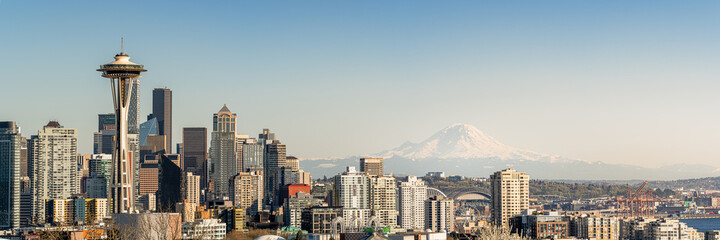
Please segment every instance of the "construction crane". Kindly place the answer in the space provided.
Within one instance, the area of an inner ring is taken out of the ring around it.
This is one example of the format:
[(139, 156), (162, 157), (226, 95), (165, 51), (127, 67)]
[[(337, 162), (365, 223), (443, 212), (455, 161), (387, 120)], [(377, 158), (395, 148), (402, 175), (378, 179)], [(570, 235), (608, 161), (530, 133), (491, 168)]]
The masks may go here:
[(649, 216), (655, 213), (655, 203), (663, 200), (656, 199), (651, 189), (643, 190), (649, 181), (644, 181), (642, 185), (633, 192), (632, 191), (628, 191), (625, 197), (618, 196), (614, 201), (616, 204), (619, 214), (624, 217), (628, 217)]

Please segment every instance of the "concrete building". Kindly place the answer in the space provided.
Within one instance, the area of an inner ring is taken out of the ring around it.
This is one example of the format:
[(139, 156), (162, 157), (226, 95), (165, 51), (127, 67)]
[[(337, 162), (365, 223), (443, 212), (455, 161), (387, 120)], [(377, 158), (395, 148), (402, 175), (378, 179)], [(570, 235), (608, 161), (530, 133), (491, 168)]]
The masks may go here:
[(191, 172), (185, 172), (183, 179), (183, 199), (191, 203), (196, 205), (196, 206), (200, 204), (200, 194), (201, 186), (200, 184), (201, 180), (200, 176), (196, 176)]
[(361, 172), (356, 171), (355, 167), (349, 166), (351, 167), (347, 167), (346, 172), (340, 174), (334, 177), (333, 205), (343, 207), (347, 209), (370, 209), (369, 196), (369, 183), (368, 176)]
[(380, 176), (383, 175), (383, 158), (361, 158), (360, 161), (360, 171), (370, 175)]
[(167, 88), (155, 88), (153, 91), (153, 99), (152, 116), (157, 119), (158, 125), (159, 135), (167, 136), (166, 139), (166, 143), (165, 147), (166, 153), (171, 153), (172, 145), (172, 91)]
[(23, 161), (21, 157), (21, 148), (23, 148), (24, 143), (21, 135), (20, 128), (15, 122), (9, 121), (4, 121), (0, 123), (0, 195), (4, 196), (0, 198), (0, 214), (0, 229), (11, 229), (20, 227), (21, 179), (21, 162)]
[(575, 219), (576, 231), (575, 236), (580, 238), (602, 240), (615, 240), (620, 239), (620, 229), (619, 220), (615, 217), (611, 217), (589, 216), (585, 215), (579, 217)]
[(264, 193), (263, 195), (263, 176), (255, 173), (241, 172), (234, 177), (232, 181), (233, 182), (231, 192), (231, 200), (234, 206), (240, 208), (245, 209), (249, 215), (262, 211)]
[(398, 190), (395, 178), (391, 176), (374, 175), (369, 178), (370, 186), (370, 206), (371, 214), (379, 219), (380, 226), (384, 226), (397, 227), (398, 212), (397, 209), (398, 194)]
[(399, 188), (398, 200), (399, 217), (398, 219), (400, 227), (404, 229), (424, 229), (425, 220), (425, 216), (424, 212), (425, 208), (424, 204), (427, 199), (427, 188), (421, 179), (419, 179), (415, 176), (408, 176), (407, 182), (401, 182)]
[(302, 213), (302, 229), (307, 231), (311, 233), (332, 233), (332, 228), (333, 221), (337, 218), (342, 216), (342, 207), (337, 207), (315, 206), (304, 210)]
[(68, 199), (74, 194), (80, 193), (80, 184), (79, 180), (76, 160), (77, 154), (77, 130), (73, 128), (64, 128), (57, 122), (51, 121), (31, 139), (32, 143), (30, 151), (32, 162), (32, 172), (31, 177), (33, 193), (33, 215), (38, 223), (44, 223), (45, 219), (45, 201), (51, 199)]
[(108, 203), (106, 199), (75, 198), (77, 199), (50, 199), (46, 201), (46, 222), (51, 223), (56, 226), (87, 225), (93, 225), (101, 222), (104, 218), (108, 217), (107, 207)]
[(226, 224), (219, 221), (219, 219), (199, 219), (192, 222), (182, 224), (182, 239), (194, 240), (197, 239), (205, 239), (220, 240), (225, 239), (226, 233)]
[(140, 165), (140, 169), (138, 177), (139, 181), (139, 188), (138, 195), (154, 194), (157, 192), (159, 184), (158, 182), (159, 170), (159, 165), (157, 160), (146, 160)]
[(443, 231), (450, 232), (454, 231), (454, 201), (451, 199), (434, 196), (425, 201), (425, 229), (429, 229), (432, 231), (438, 232)]
[(210, 151), (210, 155), (212, 166), (212, 186), (215, 199), (229, 199), (230, 180), (237, 174), (237, 159), (235, 132), (237, 115), (233, 113), (224, 105), (219, 112), (213, 115), (213, 130)]
[(191, 222), (195, 221), (195, 214), (196, 208), (198, 205), (194, 203), (190, 203), (187, 199), (182, 202), (178, 203), (175, 204), (175, 212), (179, 213), (181, 214), (182, 222)]
[(196, 127), (192, 128), (183, 128), (183, 150), (182, 154), (184, 163), (184, 171), (193, 173), (193, 175), (200, 177), (201, 188), (205, 188), (207, 185), (207, 168), (206, 170), (208, 153), (207, 136), (207, 128), (201, 127)]
[(296, 227), (301, 228), (302, 226), (302, 212), (306, 210), (311, 207), (323, 205), (323, 201), (319, 199), (313, 198), (311, 194), (303, 192), (298, 192), (292, 195), (286, 200), (283, 208), (284, 226)]
[(555, 212), (538, 212), (533, 209), (529, 209), (523, 211), (520, 215), (513, 217), (510, 221), (511, 231), (514, 233), (519, 233), (526, 237), (533, 239), (561, 239), (569, 237), (569, 223), (562, 218), (564, 217)]
[(498, 226), (506, 226), (510, 218), (520, 213), (524, 210), (529, 209), (529, 175), (523, 172), (518, 172), (513, 169), (504, 169), (506, 170), (499, 171), (490, 176), (491, 185), (492, 205), (492, 223)]

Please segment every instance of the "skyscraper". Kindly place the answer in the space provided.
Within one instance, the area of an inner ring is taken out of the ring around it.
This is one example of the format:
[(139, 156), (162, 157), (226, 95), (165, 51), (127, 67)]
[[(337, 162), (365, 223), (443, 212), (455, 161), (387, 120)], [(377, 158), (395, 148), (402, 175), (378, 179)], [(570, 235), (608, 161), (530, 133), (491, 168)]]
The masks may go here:
[(235, 207), (244, 208), (249, 214), (255, 213), (262, 210), (263, 201), (263, 176), (255, 173), (241, 172), (236, 175), (232, 180), (230, 199)]
[(218, 113), (214, 114), (213, 119), (213, 128), (210, 152), (210, 156), (212, 163), (212, 181), (213, 190), (216, 199), (220, 199), (229, 198), (229, 188), (230, 180), (238, 173), (235, 129), (237, 115), (233, 113), (224, 105)]
[(421, 179), (419, 179), (415, 176), (408, 176), (407, 182), (401, 182), (399, 188), (399, 206), (398, 206), (400, 217), (398, 218), (400, 226), (405, 229), (423, 229), (425, 220), (424, 208), (424, 203), (427, 198), (427, 188)]
[(499, 171), (490, 176), (492, 199), (492, 223), (498, 226), (503, 226), (507, 225), (510, 218), (520, 213), (524, 210), (529, 208), (529, 175), (523, 172), (518, 172), (513, 169), (504, 169), (506, 170)]
[(36, 135), (32, 136), (31, 155), (33, 169), (32, 176), (33, 202), (34, 204), (33, 213), (35, 220), (39, 223), (44, 223), (45, 219), (45, 201), (49, 199), (66, 199), (79, 192), (79, 180), (76, 160), (77, 154), (77, 130), (73, 128), (65, 128), (55, 121), (51, 121)]
[(131, 90), (127, 121), (128, 127), (128, 134), (139, 134), (139, 124), (138, 120), (139, 112), (138, 106), (139, 90), (139, 79), (134, 78), (129, 81), (130, 92)]
[[(172, 155), (162, 154), (160, 157), (158, 165), (158, 179), (157, 202), (158, 211), (163, 212), (171, 212), (175, 210), (175, 204), (181, 202), (182, 202), (183, 196), (182, 187), (183, 177), (181, 166), (179, 166), (179, 159), (177, 160), (173, 161)], [(177, 155), (173, 158), (177, 159)]]
[(201, 188), (205, 188), (207, 185), (206, 165), (208, 152), (207, 143), (207, 128), (201, 127), (195, 127), (193, 128), (183, 128), (183, 150), (182, 154), (184, 163), (185, 172), (191, 172), (196, 176), (200, 177)]
[(383, 158), (361, 158), (360, 161), (360, 171), (370, 175), (380, 176), (383, 175)]
[(188, 201), (188, 202), (196, 205), (197, 207), (200, 203), (200, 191), (201, 187), (200, 183), (201, 177), (195, 175), (191, 172), (185, 172), (183, 180), (183, 199)]
[(250, 138), (244, 143), (242, 147), (242, 164), (244, 172), (260, 172), (264, 171), (263, 163), (264, 161), (264, 143), (258, 143), (254, 138)]
[(139, 143), (140, 147), (145, 146), (147, 146), (147, 136), (150, 135), (157, 135), (159, 134), (158, 123), (156, 118), (152, 118), (147, 121), (139, 125)]
[[(135, 192), (138, 185), (134, 175), (139, 169), (137, 165), (138, 161), (137, 157), (139, 141), (136, 136), (131, 139), (127, 134), (137, 134), (137, 129), (131, 133), (128, 125), (129, 113), (133, 99), (133, 94), (138, 92), (133, 90), (133, 86), (136, 82), (135, 79), (141, 77), (141, 73), (146, 71), (143, 66), (129, 61), (130, 57), (122, 51), (121, 46), (121, 52), (114, 57), (115, 61), (102, 65), (96, 70), (102, 72), (102, 77), (110, 79), (116, 120), (116, 131), (115, 146), (113, 154), (114, 157), (111, 198), (113, 199), (113, 213), (129, 213), (134, 211), (133, 205), (135, 201)], [(137, 106), (134, 106), (135, 110), (135, 115), (137, 115)], [(135, 117), (135, 127), (137, 127), (137, 117)]]
[(115, 114), (113, 113), (108, 113), (106, 114), (98, 114), (98, 132), (100, 132), (103, 130), (114, 130), (115, 128)]
[(270, 200), (273, 207), (279, 207), (283, 203), (272, 200), (277, 200), (277, 195), (282, 183), (278, 177), (279, 168), (286, 167), (286, 144), (281, 144), (279, 140), (265, 140), (273, 142), (265, 145), (264, 162), (264, 174), (267, 180), (266, 181), (266, 200)]
[(23, 143), (20, 129), (15, 122), (9, 121), (0, 122), (0, 196), (0, 229), (10, 229), (20, 227), (20, 207), (21, 175), (20, 171), (21, 165), (21, 150)]
[(166, 135), (166, 145), (165, 149), (169, 154), (172, 149), (172, 91), (167, 88), (155, 88), (153, 91), (153, 103), (152, 116), (157, 119), (158, 125), (159, 135)]

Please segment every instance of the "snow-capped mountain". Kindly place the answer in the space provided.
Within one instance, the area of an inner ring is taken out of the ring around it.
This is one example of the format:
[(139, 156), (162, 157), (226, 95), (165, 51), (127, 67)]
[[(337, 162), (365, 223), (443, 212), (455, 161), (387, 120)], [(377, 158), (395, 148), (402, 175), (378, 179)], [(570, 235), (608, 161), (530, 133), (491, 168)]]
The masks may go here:
[(358, 166), (360, 157), (384, 157), (384, 172), (399, 175), (409, 174), (421, 176), (428, 172), (441, 171), (449, 175), (453, 174), (476, 177), (486, 177), (496, 171), (506, 168), (512, 168), (529, 173), (532, 178), (547, 179), (579, 179), (590, 180), (613, 179), (677, 179), (716, 176), (717, 167), (702, 165), (677, 165), (652, 168), (621, 164), (608, 164), (601, 162), (593, 162), (540, 153), (528, 150), (511, 147), (484, 133), (472, 125), (464, 124), (454, 124), (441, 130), (420, 143), (405, 143), (399, 147), (370, 156), (355, 156), (344, 158), (322, 159), (302, 161), (301, 166), (304, 170), (310, 171), (313, 177), (328, 176), (333, 176), (344, 171), (345, 166)]
[(467, 124), (456, 123), (445, 128), (436, 133), (429, 138), (419, 143), (412, 143), (408, 142), (397, 148), (379, 153), (378, 155), (385, 158), (400, 157), (411, 159), (462, 159), (485, 158), (504, 160), (527, 160), (531, 161), (544, 160), (553, 160), (560, 157), (535, 152), (528, 150), (511, 147), (504, 144), (471, 125)]

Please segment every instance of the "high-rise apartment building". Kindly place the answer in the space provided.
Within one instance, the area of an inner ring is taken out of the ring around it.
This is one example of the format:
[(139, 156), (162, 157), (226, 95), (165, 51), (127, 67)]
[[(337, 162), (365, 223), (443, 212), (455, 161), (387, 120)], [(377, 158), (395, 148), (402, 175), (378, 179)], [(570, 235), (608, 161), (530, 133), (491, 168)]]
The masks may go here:
[(510, 218), (529, 208), (529, 175), (523, 172), (518, 172), (513, 169), (504, 169), (506, 170), (499, 171), (490, 176), (492, 199), (492, 223), (498, 226), (503, 226), (507, 225)]
[(340, 206), (346, 209), (370, 209), (369, 196), (370, 195), (369, 188), (369, 182), (368, 177), (366, 174), (356, 171), (355, 167), (349, 166), (345, 172), (334, 177), (333, 206)]
[(419, 180), (416, 176), (408, 176), (408, 181), (400, 183), (398, 198), (399, 198), (398, 205), (399, 213), (400, 217), (398, 219), (400, 228), (409, 229), (424, 229), (425, 220), (425, 216), (424, 212), (425, 208), (424, 204), (427, 199), (427, 187), (420, 178)]
[(397, 225), (398, 214), (397, 207), (397, 198), (398, 190), (395, 177), (387, 176), (378, 175), (369, 177), (370, 183), (370, 204), (371, 214), (377, 217), (381, 226), (387, 226), (396, 227)]
[(262, 211), (263, 199), (263, 176), (255, 173), (241, 172), (236, 175), (232, 180), (230, 199), (235, 207), (245, 209), (249, 214), (253, 214)]
[(443, 231), (450, 232), (454, 231), (454, 205), (453, 200), (448, 198), (444, 198), (440, 196), (434, 196), (425, 201), (425, 229), (430, 229), (431, 231), (438, 232)]
[(200, 184), (201, 180), (200, 176), (195, 175), (191, 172), (184, 172), (185, 175), (183, 179), (183, 199), (197, 206), (200, 204), (200, 192), (201, 186)]
[(207, 128), (201, 127), (193, 127), (191, 128), (183, 128), (183, 146), (182, 153), (184, 164), (184, 168), (185, 172), (191, 172), (196, 176), (200, 177), (201, 188), (205, 188), (207, 181), (207, 172), (206, 165), (208, 155), (207, 136)]
[(45, 217), (45, 201), (49, 199), (67, 199), (80, 192), (80, 187), (76, 160), (77, 154), (77, 130), (73, 128), (65, 128), (55, 121), (51, 121), (36, 135), (32, 136), (31, 155), (33, 171), (31, 175), (34, 208), (33, 213), (35, 220), (39, 223), (44, 223)]
[(21, 135), (20, 128), (15, 122), (9, 121), (4, 121), (0, 123), (0, 196), (0, 219), (0, 229), (11, 229), (20, 227), (21, 179), (21, 149), (24, 143)]
[(167, 88), (155, 88), (153, 91), (153, 101), (152, 116), (157, 119), (158, 125), (159, 135), (167, 136), (165, 149), (168, 154), (172, 149), (172, 91)]
[(370, 175), (380, 176), (383, 175), (383, 158), (361, 158), (360, 161), (360, 171)]
[(219, 112), (213, 115), (213, 128), (210, 152), (210, 156), (212, 167), (212, 174), (211, 178), (212, 182), (213, 192), (215, 199), (225, 199), (230, 197), (229, 191), (230, 181), (238, 172), (237, 162), (236, 139), (236, 121), (237, 115), (233, 113), (224, 105)]

